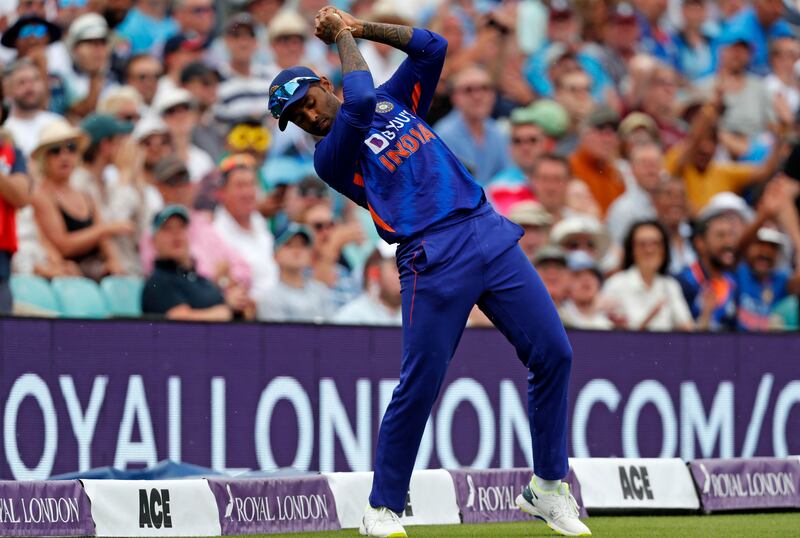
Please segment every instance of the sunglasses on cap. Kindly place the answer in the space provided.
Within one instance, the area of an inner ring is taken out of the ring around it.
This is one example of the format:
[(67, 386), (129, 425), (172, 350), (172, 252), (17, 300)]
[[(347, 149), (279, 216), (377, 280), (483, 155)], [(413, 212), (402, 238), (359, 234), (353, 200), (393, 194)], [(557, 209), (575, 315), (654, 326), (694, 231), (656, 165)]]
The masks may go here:
[(40, 24), (31, 24), (26, 26), (25, 26), (19, 31), (18, 38), (42, 38), (47, 36), (47, 29), (44, 25)]
[(279, 119), (285, 105), (303, 84), (320, 81), (319, 77), (312, 77), (307, 76), (303, 77), (297, 77), (288, 81), (282, 85), (270, 92), (269, 107), (270, 112), (274, 118)]
[(55, 156), (60, 155), (64, 151), (70, 154), (74, 154), (77, 153), (78, 147), (75, 142), (66, 142), (68, 143), (54, 145), (48, 148), (46, 153), (50, 156)]

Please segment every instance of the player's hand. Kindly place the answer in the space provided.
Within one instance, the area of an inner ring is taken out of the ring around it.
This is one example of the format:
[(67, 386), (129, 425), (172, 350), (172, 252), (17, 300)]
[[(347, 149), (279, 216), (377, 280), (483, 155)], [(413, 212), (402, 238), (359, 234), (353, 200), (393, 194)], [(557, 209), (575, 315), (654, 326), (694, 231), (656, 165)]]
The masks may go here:
[(326, 44), (333, 44), (339, 31), (347, 26), (344, 21), (335, 8), (330, 6), (326, 6), (319, 11), (315, 18), (315, 35)]
[(356, 18), (354, 16), (347, 12), (337, 8), (333, 8), (336, 12), (343, 20), (346, 26), (348, 26), (354, 29), (353, 34), (354, 37), (361, 37), (363, 29), (364, 21)]

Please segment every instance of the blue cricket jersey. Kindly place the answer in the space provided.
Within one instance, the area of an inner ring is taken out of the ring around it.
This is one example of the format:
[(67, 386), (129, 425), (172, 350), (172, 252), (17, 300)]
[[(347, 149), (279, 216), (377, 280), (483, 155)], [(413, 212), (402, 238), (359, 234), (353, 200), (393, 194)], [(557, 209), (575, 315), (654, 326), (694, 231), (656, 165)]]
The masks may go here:
[(485, 202), (483, 190), (472, 178), (466, 169), (424, 120), (436, 88), (444, 61), (447, 44), (446, 40), (433, 32), (415, 28), (411, 39), (404, 49), (408, 57), (388, 81), (375, 89), (369, 71), (357, 71), (346, 74), (343, 79), (344, 101), (330, 131), (316, 146), (314, 164), (319, 177), (332, 187), (369, 211), (380, 236), (390, 243), (401, 242), (451, 218), (467, 214)]

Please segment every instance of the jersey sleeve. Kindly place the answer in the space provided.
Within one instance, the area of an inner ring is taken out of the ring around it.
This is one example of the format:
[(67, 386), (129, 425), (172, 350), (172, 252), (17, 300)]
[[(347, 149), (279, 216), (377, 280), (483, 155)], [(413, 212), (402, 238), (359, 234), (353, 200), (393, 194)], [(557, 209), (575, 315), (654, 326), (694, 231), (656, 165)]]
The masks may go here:
[(411, 112), (424, 119), (430, 106), (444, 64), (447, 47), (447, 41), (441, 36), (428, 30), (414, 28), (411, 41), (402, 49), (408, 56), (393, 75), (380, 88), (392, 97), (410, 108)]
[(360, 205), (366, 208), (366, 197), (363, 186), (363, 180), (359, 181), (357, 177), (359, 156), (375, 112), (376, 98), (372, 77), (369, 71), (354, 71), (343, 76), (344, 101), (329, 133), (317, 144), (314, 156), (314, 165), (318, 176), (332, 187)]

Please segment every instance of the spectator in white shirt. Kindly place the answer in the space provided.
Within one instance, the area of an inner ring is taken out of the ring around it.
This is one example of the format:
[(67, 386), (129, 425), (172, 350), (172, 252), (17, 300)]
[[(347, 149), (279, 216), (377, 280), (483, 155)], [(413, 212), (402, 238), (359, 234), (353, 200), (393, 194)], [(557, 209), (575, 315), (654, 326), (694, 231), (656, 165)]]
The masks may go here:
[(278, 270), (273, 254), (274, 239), (268, 228), (267, 220), (257, 211), (257, 177), (254, 158), (246, 154), (235, 154), (223, 160), (220, 165), (222, 185), (218, 194), (221, 204), (215, 209), (214, 227), (224, 242), (233, 249), (239, 252), (250, 266), (252, 273), (250, 296), (257, 301), (264, 297), (268, 289), (278, 283)]
[(692, 330), (693, 324), (692, 317), (678, 282), (667, 273), (670, 263), (670, 254), (668, 246), (668, 233), (657, 220), (636, 222), (625, 239), (623, 271), (614, 275), (607, 280), (602, 290), (603, 297), (613, 306), (613, 317), (616, 324), (631, 330), (671, 331), (676, 330)]
[(214, 162), (207, 152), (192, 144), (191, 139), (193, 130), (199, 119), (196, 103), (188, 90), (181, 88), (174, 88), (159, 93), (154, 104), (154, 108), (166, 124), (170, 133), (175, 153), (186, 165), (189, 171), (190, 179), (193, 183), (199, 182), (214, 169)]
[(764, 80), (767, 91), (771, 98), (777, 114), (782, 121), (789, 124), (793, 123), (794, 116), (800, 108), (800, 89), (798, 89), (798, 78), (794, 67), (800, 59), (800, 43), (797, 39), (790, 37), (781, 37), (771, 40), (769, 46), (769, 58), (772, 71)]
[(402, 322), (402, 315), (399, 273), (397, 268), (395, 255), (396, 245), (389, 245), (381, 240), (375, 250), (365, 262), (364, 275), (364, 292), (338, 310), (331, 321), (339, 324), (400, 326)]
[(11, 104), (9, 116), (3, 126), (13, 136), (15, 144), (27, 158), (39, 142), (39, 135), (42, 128), (60, 118), (60, 116), (45, 110), (47, 91), (41, 72), (30, 60), (20, 60), (11, 65), (5, 72), (4, 82)]

